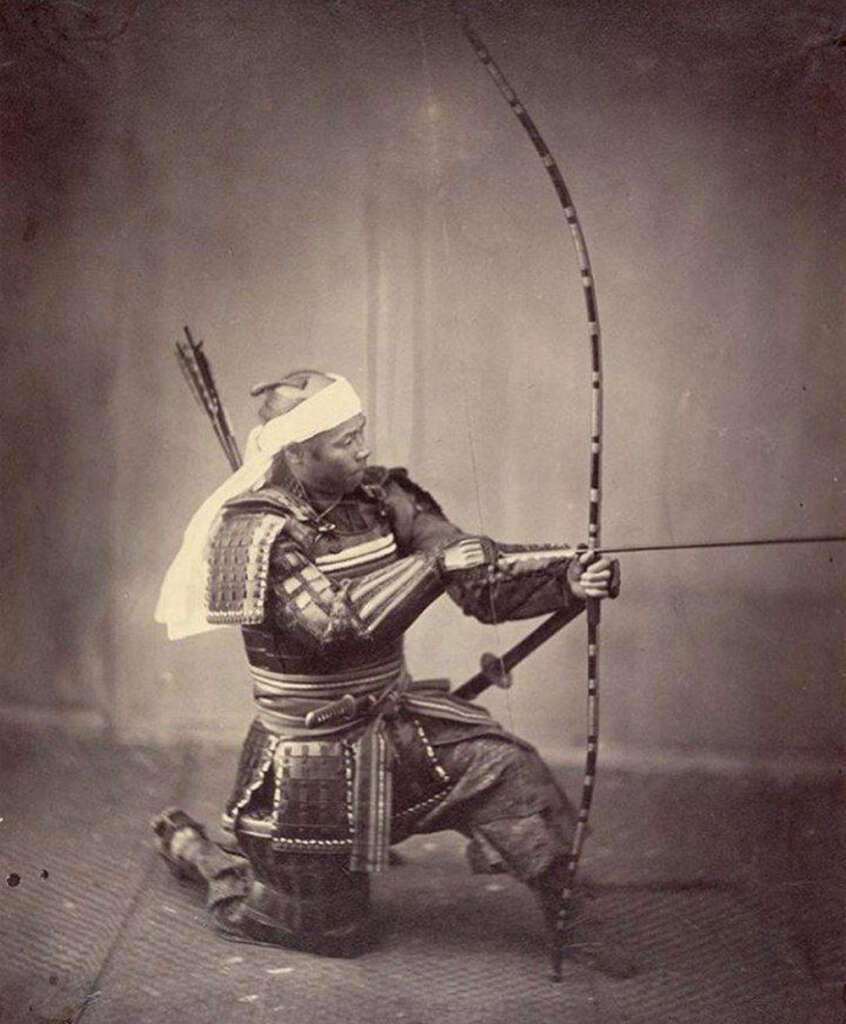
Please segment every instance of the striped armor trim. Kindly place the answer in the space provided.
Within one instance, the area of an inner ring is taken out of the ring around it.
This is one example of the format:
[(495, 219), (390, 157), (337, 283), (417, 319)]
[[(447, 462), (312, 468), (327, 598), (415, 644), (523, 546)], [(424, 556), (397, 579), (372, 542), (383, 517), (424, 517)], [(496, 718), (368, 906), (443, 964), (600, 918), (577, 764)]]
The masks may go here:
[(323, 674), (301, 674), (279, 673), (251, 666), (250, 671), (256, 694), (260, 696), (288, 696), (299, 697), (305, 695), (332, 700), (348, 692), (357, 693), (368, 693), (380, 690), (393, 680), (398, 678), (405, 668), (402, 659), (395, 659), (378, 666), (368, 666), (359, 670), (349, 669), (339, 673)]
[(414, 555), (397, 561), (392, 565), (352, 585), (348, 592), (349, 599), (366, 629), (371, 632), (395, 609), (404, 602), (432, 572), (432, 560), (422, 555)]
[[(293, 544), (279, 548), (274, 567), (279, 572), (274, 585), (284, 602), (281, 613), (292, 624), (303, 628), (323, 645), (337, 639), (372, 638), (393, 612), (399, 611), (417, 591), (421, 599), (409, 622), (442, 590), (433, 556), (414, 555), (395, 560), (395, 544), (390, 536), (388, 545), (369, 543), (342, 552), (345, 561), (326, 564), (323, 559), (337, 556), (320, 556), (314, 564)], [(351, 568), (366, 565), (368, 570), (365, 575), (351, 579)], [(372, 568), (371, 563), (384, 558), (387, 551), (393, 561), (380, 568)], [(320, 570), (325, 564), (332, 577), (342, 577), (336, 583)]]
[(331, 575), (347, 570), (360, 568), (366, 565), (369, 569), (374, 567), (374, 563), (384, 560), (394, 561), (397, 552), (397, 548), (393, 533), (345, 549), (337, 553), (333, 553), (317, 556), (314, 561), (321, 570)]

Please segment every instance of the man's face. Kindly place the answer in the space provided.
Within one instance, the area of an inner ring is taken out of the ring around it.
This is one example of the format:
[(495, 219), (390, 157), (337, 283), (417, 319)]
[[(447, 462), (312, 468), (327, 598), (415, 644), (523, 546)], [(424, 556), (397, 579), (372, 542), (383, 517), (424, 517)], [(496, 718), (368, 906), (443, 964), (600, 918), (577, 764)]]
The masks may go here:
[(303, 444), (301, 451), (302, 457), (296, 468), (298, 476), (307, 489), (325, 495), (339, 496), (353, 491), (361, 482), (369, 454), (364, 438), (365, 415), (359, 414), (329, 431), (325, 431)]

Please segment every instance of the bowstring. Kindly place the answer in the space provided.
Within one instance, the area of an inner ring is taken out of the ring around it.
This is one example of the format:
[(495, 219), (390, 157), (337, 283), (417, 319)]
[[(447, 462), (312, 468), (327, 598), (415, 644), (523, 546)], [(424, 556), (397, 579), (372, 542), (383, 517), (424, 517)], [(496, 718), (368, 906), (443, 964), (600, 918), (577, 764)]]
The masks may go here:
[[(469, 374), (466, 350), (461, 336), (452, 350), (458, 352), (462, 412), (469, 456), (478, 533), (483, 534), (485, 518), (481, 492), (479, 466), (472, 413), (470, 407), (468, 382)], [(438, 109), (425, 38), (419, 17), (416, 23), (421, 57), (421, 67), (424, 83), (424, 100), (427, 111)], [(492, 579), (488, 582), (487, 591), (490, 619), (496, 650), (502, 650), (501, 633), (494, 595), (494, 584)], [(444, 266), (452, 266), (452, 247), (443, 207), (439, 203), (438, 208), (440, 232), (444, 255)], [(505, 688), (505, 696), (509, 730), (513, 732), (513, 719), (510, 689)], [(439, 176), (441, 168), (438, 147), (434, 151), (434, 171)], [(430, 132), (438, 133), (437, 122), (433, 121), (428, 124)], [(453, 327), (458, 323), (454, 312), (451, 317)], [(464, 334), (456, 330), (454, 335)]]

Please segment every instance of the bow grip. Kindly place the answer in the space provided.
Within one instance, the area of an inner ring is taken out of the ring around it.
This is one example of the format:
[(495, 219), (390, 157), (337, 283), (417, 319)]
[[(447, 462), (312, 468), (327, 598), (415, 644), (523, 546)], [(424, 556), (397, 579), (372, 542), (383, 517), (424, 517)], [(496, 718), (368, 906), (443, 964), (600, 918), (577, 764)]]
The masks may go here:
[[(609, 598), (614, 599), (619, 596), (621, 588), (621, 573), (620, 564), (618, 559), (612, 559), (610, 562), (610, 577), (608, 591)], [(589, 550), (586, 544), (579, 544), (576, 549), (577, 554), (581, 554), (585, 551)], [(595, 557), (599, 557), (600, 552), (598, 551)]]
[(609, 597), (613, 599), (619, 596), (621, 585), (621, 573), (619, 560), (613, 559), (610, 566), (611, 572), (611, 577), (609, 581)]

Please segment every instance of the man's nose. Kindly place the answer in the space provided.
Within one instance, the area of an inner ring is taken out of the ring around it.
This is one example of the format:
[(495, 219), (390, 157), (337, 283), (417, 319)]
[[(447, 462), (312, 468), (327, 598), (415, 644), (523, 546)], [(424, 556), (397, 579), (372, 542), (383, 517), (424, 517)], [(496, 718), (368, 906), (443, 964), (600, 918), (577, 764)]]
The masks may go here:
[(358, 450), (356, 454), (356, 459), (361, 462), (365, 461), (369, 458), (370, 450), (365, 446), (361, 446)]

